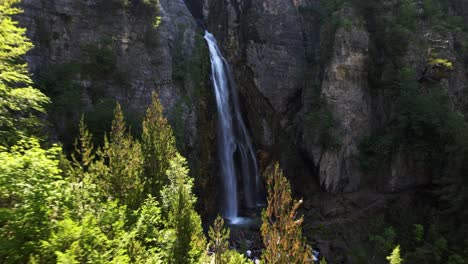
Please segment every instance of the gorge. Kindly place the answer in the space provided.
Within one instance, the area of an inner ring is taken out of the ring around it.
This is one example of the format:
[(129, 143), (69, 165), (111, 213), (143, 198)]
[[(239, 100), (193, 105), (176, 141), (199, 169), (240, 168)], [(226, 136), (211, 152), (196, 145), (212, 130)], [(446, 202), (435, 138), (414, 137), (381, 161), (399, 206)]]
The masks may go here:
[(304, 234), (313, 247), (320, 250), (330, 263), (385, 263), (390, 246), (401, 245), (411, 263), (463, 263), (466, 231), (467, 171), (466, 116), (468, 112), (468, 34), (468, 4), (462, 0), (324, 0), (130, 0), (92, 0), (80, 1), (58, 0), (24, 0), (21, 5), (26, 12), (17, 16), (35, 47), (25, 56), (38, 88), (51, 98), (47, 119), (51, 142), (61, 142), (66, 150), (72, 149), (81, 115), (86, 115), (91, 132), (100, 139), (111, 125), (114, 102), (119, 101), (135, 136), (140, 134), (141, 120), (154, 92), (158, 93), (166, 116), (174, 131), (178, 150), (187, 158), (198, 199), (196, 207), (206, 226), (219, 214), (234, 222), (265, 202), (262, 177), (278, 160), (291, 184), (294, 197), (303, 200)]

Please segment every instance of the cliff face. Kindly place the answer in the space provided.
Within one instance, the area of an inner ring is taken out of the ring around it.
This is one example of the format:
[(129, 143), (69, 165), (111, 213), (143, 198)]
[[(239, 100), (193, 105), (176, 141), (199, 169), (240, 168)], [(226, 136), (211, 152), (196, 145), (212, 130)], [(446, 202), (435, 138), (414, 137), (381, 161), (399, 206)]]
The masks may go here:
[[(238, 85), (243, 112), (257, 149), (261, 170), (280, 159), (297, 195), (306, 197), (306, 228), (315, 232), (318, 226), (328, 225), (337, 230), (338, 237), (331, 239), (321, 235), (315, 241), (321, 250), (335, 256), (337, 263), (362, 236), (354, 234), (360, 227), (355, 225), (357, 219), (378, 215), (386, 200), (401, 196), (417, 204), (413, 191), (435, 183), (436, 173), (429, 163), (394, 140), (395, 136), (387, 137), (390, 131), (396, 130), (394, 123), (412, 114), (400, 111), (404, 102), (394, 86), (402, 69), (410, 68), (415, 71), (412, 77), (422, 88), (414, 97), (414, 103), (423, 95), (430, 95), (430, 87), (437, 85), (449, 98), (450, 109), (462, 116), (468, 109), (466, 93), (468, 50), (463, 44), (465, 37), (459, 28), (468, 25), (468, 7), (465, 0), (447, 0), (446, 12), (455, 22), (442, 28), (424, 15), (429, 7), (421, 1), (414, 1), (407, 17), (401, 17), (403, 7), (395, 1), (347, 1), (342, 5), (331, 7), (318, 0), (161, 0), (156, 7), (148, 6), (141, 1), (94, 0), (82, 1), (54, 0), (24, 0), (25, 13), (19, 17), (36, 47), (27, 57), (38, 81), (57, 87), (63, 86), (57, 75), (71, 76), (73, 82), (67, 85), (73, 92), (71, 97), (52, 89), (51, 96), (66, 106), (58, 110), (78, 105), (79, 111), (52, 113), (51, 120), (60, 139), (67, 141), (71, 135), (68, 122), (77, 120), (82, 112), (98, 119), (109, 98), (119, 100), (130, 113), (140, 118), (149, 102), (153, 91), (158, 91), (183, 153), (189, 157), (192, 173), (196, 176), (197, 190), (204, 212), (210, 214), (216, 213), (216, 194), (215, 121), (216, 110), (209, 78), (209, 59), (202, 36), (203, 26), (215, 35), (231, 65)], [(379, 159), (379, 165), (369, 169), (365, 165)], [(71, 66), (81, 66), (69, 72), (57, 71)]]
[[(335, 22), (331, 22), (323, 15), (325, 8), (317, 1), (293, 1), (287, 0), (265, 1), (207, 1), (203, 4), (205, 20), (209, 29), (219, 38), (231, 63), (235, 69), (241, 95), (245, 98), (245, 111), (259, 149), (273, 152), (285, 141), (292, 143), (299, 156), (301, 167), (311, 173), (310, 177), (294, 171), (292, 178), (316, 178), (323, 189), (329, 192), (350, 192), (376, 183), (369, 183), (359, 165), (359, 143), (384, 125), (392, 116), (392, 102), (380, 92), (372, 88), (376, 63), (386, 63), (391, 54), (376, 53), (375, 34), (372, 23), (379, 23), (365, 18), (358, 6), (347, 4), (333, 12), (332, 16)], [(408, 47), (400, 67), (414, 68), (419, 75), (438, 75), (428, 68), (429, 52), (435, 50), (438, 42), (443, 42), (443, 49), (436, 55), (451, 62), (455, 65), (445, 77), (436, 80), (447, 90), (456, 109), (463, 111), (466, 103), (464, 96), (466, 74), (462, 56), (459, 49), (461, 35), (455, 31), (442, 33), (430, 27), (426, 18), (421, 18), (414, 29), (414, 33), (408, 43), (404, 39), (400, 44)], [(388, 185), (387, 190), (395, 190), (426, 183), (427, 179), (415, 177), (414, 182), (403, 180), (413, 169), (402, 163), (400, 156), (405, 154), (396, 154), (389, 168), (378, 185)], [(319, 103), (332, 117), (329, 131), (336, 142), (324, 144), (317, 132), (323, 119), (313, 117)], [(449, 13), (454, 16), (459, 15), (466, 17), (466, 4), (462, 1), (451, 1), (448, 7)], [(396, 19), (400, 4), (382, 0), (379, 5), (388, 10), (385, 15)], [(419, 3), (413, 8), (416, 16), (424, 12), (423, 3)], [(288, 158), (276, 152), (276, 157), (287, 163)], [(402, 183), (394, 186), (400, 177)]]
[[(466, 51), (463, 47), (464, 35), (459, 28), (467, 25), (466, 1), (444, 1), (444, 15), (437, 13), (443, 6), (435, 8), (427, 1), (410, 1), (412, 5), (406, 7), (398, 1), (371, 1), (364, 3), (348, 1), (336, 7), (324, 6), (323, 1), (300, 1), (284, 0), (266, 1), (232, 0), (216, 1), (205, 0), (202, 6), (207, 27), (220, 41), (234, 70), (244, 104), (244, 112), (250, 126), (263, 167), (273, 160), (280, 160), (298, 196), (306, 196), (306, 224), (320, 249), (334, 256), (332, 263), (351, 263), (357, 259), (347, 258), (354, 245), (368, 239), (367, 219), (374, 219), (385, 214), (388, 201), (396, 201), (393, 205), (418, 204), (421, 198), (419, 190), (439, 185), (441, 175), (449, 174), (449, 165), (434, 164), (431, 160), (437, 153), (426, 151), (435, 146), (418, 147), (421, 142), (404, 139), (413, 137), (419, 140), (427, 135), (412, 135), (404, 133), (421, 133), (418, 122), (425, 118), (432, 119), (424, 124), (439, 122), (431, 113), (439, 110), (424, 110), (428, 100), (437, 94), (448, 97), (447, 111), (463, 117), (466, 112)], [(420, 89), (410, 97), (401, 91), (401, 74), (407, 69), (414, 71), (409, 79)], [(335, 231), (337, 235), (332, 239), (327, 235), (316, 235), (324, 225)], [(438, 125), (429, 125), (424, 132), (439, 130)], [(413, 119), (414, 124), (404, 123), (417, 115), (426, 116)], [(401, 132), (401, 122), (405, 124), (406, 132)], [(423, 207), (415, 215), (424, 216)], [(441, 61), (451, 62), (444, 66)], [(432, 19), (439, 16), (442, 20)]]

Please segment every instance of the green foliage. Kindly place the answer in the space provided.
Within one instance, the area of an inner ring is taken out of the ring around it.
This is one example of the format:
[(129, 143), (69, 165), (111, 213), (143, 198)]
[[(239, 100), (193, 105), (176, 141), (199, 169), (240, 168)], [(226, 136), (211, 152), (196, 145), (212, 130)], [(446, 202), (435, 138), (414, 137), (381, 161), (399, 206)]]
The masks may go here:
[(145, 176), (148, 193), (159, 198), (162, 188), (167, 182), (166, 172), (169, 167), (169, 161), (177, 152), (175, 143), (175, 139), (170, 125), (164, 116), (162, 106), (156, 93), (154, 93), (152, 97), (152, 104), (148, 109), (144, 120), (143, 121), (142, 146), (144, 161)]
[(185, 37), (186, 27), (177, 27), (177, 33), (176, 38), (173, 57), (172, 62), (173, 65), (172, 70), (172, 79), (177, 81), (184, 82), (188, 71), (186, 70), (190, 67), (188, 57), (183, 47)]
[(2, 263), (26, 263), (30, 255), (37, 253), (40, 247), (40, 240), (48, 236), (52, 226), (52, 222), (60, 212), (62, 203), (62, 194), (61, 190), (65, 183), (62, 180), (58, 157), (62, 149), (55, 146), (47, 150), (41, 148), (37, 139), (22, 140), (15, 146), (8, 149), (0, 147), (0, 193), (0, 259)]
[(413, 231), (414, 239), (417, 243), (421, 243), (424, 239), (424, 226), (419, 224), (414, 224), (414, 229)]
[(392, 252), (390, 256), (387, 257), (387, 259), (389, 262), (389, 264), (399, 264), (403, 263), (403, 261), (400, 256), (400, 246), (397, 246)]
[(416, 79), (416, 73), (410, 69), (402, 69), (398, 79), (394, 85), (392, 92), (396, 97), (396, 104), (397, 114), (395, 120), (392, 120), (393, 126), (389, 127), (386, 133), (366, 139), (361, 144), (361, 162), (364, 168), (371, 168), (380, 164), (388, 158), (391, 154), (401, 150), (414, 154), (417, 159), (428, 162), (435, 167), (440, 167), (446, 158), (446, 151), (461, 151), (466, 148), (466, 137), (467, 127), (461, 115), (453, 110), (447, 93), (438, 86), (426, 86), (424, 91)]
[(210, 241), (209, 246), (214, 253), (214, 264), (223, 264), (227, 263), (226, 258), (227, 260), (226, 251), (228, 250), (229, 242), (230, 230), (224, 228), (224, 221), (219, 215), (215, 221), (213, 227), (209, 227), (209, 237)]
[(15, 6), (21, 1), (19, 0), (5, 0), (0, 3), (0, 145), (14, 145), (18, 139), (25, 138), (38, 132), (42, 125), (37, 116), (45, 111), (44, 107), (50, 101), (47, 97), (37, 89), (31, 87), (32, 81), (28, 73), (27, 64), (24, 59), (24, 56), (33, 46), (29, 39), (25, 35), (26, 30), (22, 28), (18, 27), (18, 23), (12, 19), (12, 16), (19, 14), (23, 11)]
[(413, 0), (401, 0), (400, 3), (399, 14), (397, 18), (397, 23), (411, 30), (415, 30), (416, 28), (416, 24), (418, 16), (417, 7), (417, 3)]
[(82, 63), (83, 67), (83, 73), (92, 77), (94, 76), (99, 77), (113, 74), (117, 70), (116, 66), (117, 58), (113, 47), (112, 38), (106, 38), (108, 39), (103, 39), (99, 42), (85, 45), (82, 49), (84, 55)]
[(235, 250), (229, 250), (225, 253), (227, 256), (227, 262), (225, 262), (223, 263), (230, 264), (249, 264), (251, 263), (244, 255), (240, 253)]
[[(20, 9), (14, 7), (20, 0), (5, 0), (0, 3), (0, 124), (1, 131), (0, 156), (2, 161), (0, 165), (0, 263), (194, 263), (199, 261), (205, 247), (205, 238), (202, 231), (200, 218), (194, 209), (196, 199), (192, 192), (193, 180), (189, 178), (185, 160), (176, 153), (173, 133), (162, 113), (162, 109), (156, 97), (144, 123), (143, 146), (129, 134), (120, 105), (116, 106), (109, 136), (105, 136), (102, 148), (96, 149), (83, 117), (77, 129), (79, 137), (75, 142), (76, 153), (71, 156), (71, 162), (65, 160), (61, 148), (54, 146), (49, 149), (42, 148), (38, 140), (30, 137), (41, 124), (36, 115), (44, 112), (48, 98), (37, 90), (30, 87), (32, 83), (23, 56), (33, 46), (25, 36), (25, 30), (18, 27), (10, 16), (20, 13)], [(85, 77), (97, 84), (102, 78), (111, 79), (118, 84), (126, 84), (126, 77), (118, 71), (116, 66), (117, 58), (113, 48), (113, 44), (111, 40), (84, 46), (81, 61), (54, 66), (40, 76), (42, 89), (52, 96), (55, 103), (51, 109), (62, 114), (61, 118), (74, 122), (81, 113), (81, 89), (75, 80)], [(97, 85), (89, 94), (96, 107), (87, 112), (92, 129), (104, 131), (107, 127), (101, 119), (110, 119), (115, 103), (101, 99), (105, 92)], [(145, 190), (145, 178), (155, 178), (144, 173), (144, 162), (159, 178), (170, 179), (158, 182), (158, 191), (164, 187), (162, 204), (164, 208), (160, 207), (157, 199), (150, 196), (141, 203), (149, 191)], [(99, 2), (97, 7), (128, 7), (129, 1), (114, 1)], [(241, 256), (231, 253), (235, 263), (240, 263)], [(145, 1), (145, 4), (158, 5), (157, 1)], [(173, 162), (169, 164), (168, 159), (173, 157)]]
[[(126, 253), (126, 246), (129, 238), (127, 233), (124, 229), (126, 218), (125, 219), (126, 211), (125, 207), (119, 206), (117, 202), (106, 202), (108, 203), (98, 205), (99, 210), (86, 212), (81, 218), (75, 220), (65, 215), (64, 219), (57, 222), (51, 235), (47, 240), (43, 242), (42, 248), (43, 252), (42, 260), (47, 261), (61, 263), (130, 263), (130, 259)], [(52, 258), (53, 254), (56, 257)]]
[(167, 171), (167, 175), (169, 179), (169, 184), (164, 187), (162, 191), (163, 209), (163, 214), (167, 219), (167, 228), (171, 229), (174, 243), (169, 246), (169, 263), (192, 263), (199, 259), (204, 251), (206, 242), (203, 233), (200, 216), (196, 212), (194, 208), (196, 199), (192, 192), (193, 184), (193, 180), (188, 176), (188, 172), (186, 160), (178, 152), (170, 161), (169, 169)]
[(323, 17), (328, 17), (332, 15), (333, 15), (333, 13), (339, 10), (343, 5), (346, 1), (347, 0), (321, 0), (320, 3), (320, 13), (321, 13)]
[(90, 130), (94, 135), (99, 136), (99, 138), (95, 138), (94, 141), (96, 144), (102, 146), (104, 142), (103, 137), (106, 131), (111, 127), (114, 114), (114, 110), (116, 106), (116, 101), (111, 99), (105, 99), (97, 101), (93, 108), (88, 110), (84, 112), (84, 115)]
[(267, 200), (268, 204), (267, 208), (262, 213), (262, 224), (261, 229), (263, 241), (265, 248), (262, 257), (263, 261), (274, 264), (278, 263), (307, 263), (312, 257), (312, 249), (306, 244), (305, 240), (302, 236), (302, 230), (301, 226), (303, 221), (303, 217), (297, 217), (297, 211), (303, 200), (294, 202), (291, 196), (291, 191), (289, 183), (279, 168), (279, 164), (275, 164), (275, 168), (270, 168), (266, 175), (268, 196)]
[(142, 195), (142, 191), (144, 184), (144, 180), (142, 179), (144, 159), (140, 143), (134, 139), (127, 130), (122, 110), (118, 103), (115, 110), (109, 138), (105, 137), (103, 149), (98, 152), (100, 167), (103, 169), (100, 171), (101, 176), (104, 181), (104, 188), (108, 197), (113, 197), (117, 198), (123, 203), (127, 205), (132, 209), (137, 207)]
[(401, 133), (400, 138), (410, 150), (421, 152), (436, 158), (442, 158), (438, 154), (446, 148), (457, 144), (457, 142), (463, 142), (464, 133), (466, 126), (462, 116), (453, 110), (448, 95), (443, 90), (438, 87), (434, 87), (425, 95), (421, 95), (421, 91), (419, 85), (416, 81), (415, 74), (413, 70), (404, 69), (401, 73), (401, 80), (399, 86), (399, 92), (400, 96), (398, 102), (399, 107), (398, 116), (398, 129)]
[(436, 21), (441, 19), (444, 14), (443, 15), (443, 10), (439, 0), (423, 0), (423, 16), (427, 19), (434, 20)]
[(369, 237), (369, 241), (374, 245), (374, 248), (377, 254), (383, 256), (392, 250), (395, 246), (395, 240), (397, 236), (397, 235), (394, 228), (392, 227), (387, 227), (389, 228), (385, 228), (384, 232), (380, 235), (372, 235)]
[(367, 171), (371, 170), (376, 168), (388, 159), (394, 148), (392, 135), (386, 135), (380, 136), (376, 136), (376, 135), (365, 138), (361, 141), (359, 146), (360, 156), (360, 164), (363, 169)]
[[(155, 10), (157, 12), (159, 12), (159, 0), (143, 0), (144, 3)], [(156, 15), (154, 18), (153, 25), (152, 23), (153, 28), (157, 28), (161, 24), (162, 20), (160, 16)]]

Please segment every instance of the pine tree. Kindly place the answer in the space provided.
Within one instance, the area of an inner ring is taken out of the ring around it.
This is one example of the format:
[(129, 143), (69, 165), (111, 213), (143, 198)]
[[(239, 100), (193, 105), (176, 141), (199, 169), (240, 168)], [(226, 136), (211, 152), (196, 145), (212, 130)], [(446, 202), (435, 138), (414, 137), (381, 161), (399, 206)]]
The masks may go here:
[(49, 99), (37, 89), (31, 87), (32, 81), (28, 73), (28, 68), (23, 56), (34, 46), (25, 35), (26, 30), (22, 28), (18, 27), (18, 23), (11, 18), (23, 11), (19, 8), (15, 7), (21, 0), (4, 0), (0, 2), (0, 145), (11, 145), (21, 138), (28, 137), (35, 134), (37, 130), (42, 124), (36, 114), (45, 112), (44, 106), (49, 102)]
[(94, 146), (92, 136), (87, 127), (84, 120), (84, 116), (82, 116), (79, 125), (79, 134), (77, 139), (75, 140), (74, 145), (75, 152), (71, 156), (75, 171), (75, 176), (82, 179), (84, 171), (87, 171), (92, 163), (95, 161)]
[(399, 264), (403, 263), (403, 261), (400, 256), (400, 246), (397, 246), (392, 252), (390, 256), (387, 257), (387, 259), (389, 262), (389, 264)]
[(135, 141), (127, 130), (122, 110), (119, 104), (117, 104), (114, 113), (114, 118), (109, 137), (105, 136), (103, 149), (98, 151), (100, 158), (99, 164), (97, 164), (98, 169), (104, 180), (103, 185), (103, 189), (107, 191), (107, 196), (118, 198), (122, 203), (127, 205), (131, 208), (136, 209), (140, 200), (142, 199), (142, 195), (144, 183), (142, 179), (143, 169), (143, 156), (140, 144), (136, 139)]
[(156, 93), (154, 93), (152, 97), (152, 104), (148, 109), (143, 124), (142, 143), (142, 147), (145, 163), (144, 168), (147, 190), (152, 196), (159, 198), (162, 187), (167, 183), (166, 171), (169, 167), (169, 160), (177, 153), (175, 141), (172, 129), (167, 120), (163, 115), (163, 109)]
[(194, 208), (196, 202), (196, 198), (192, 192), (193, 186), (193, 180), (188, 175), (187, 162), (180, 154), (176, 153), (175, 157), (171, 158), (167, 175), (169, 179), (169, 184), (164, 187), (162, 191), (163, 209), (166, 218), (167, 228), (173, 235), (173, 243), (168, 246), (169, 263), (179, 264), (192, 263), (198, 261), (204, 250), (206, 243), (201, 224), (201, 219)]
[(209, 247), (213, 250), (215, 259), (214, 264), (223, 264), (227, 263), (227, 260), (225, 254), (228, 249), (229, 240), (230, 233), (229, 229), (224, 229), (224, 221), (219, 215), (215, 221), (213, 227), (210, 227), (209, 231), (209, 235), (210, 241)]
[(297, 263), (308, 263), (312, 258), (312, 250), (306, 243), (302, 236), (301, 226), (303, 218), (297, 216), (297, 211), (302, 201), (292, 201), (290, 186), (279, 167), (279, 164), (276, 164), (273, 170), (266, 174), (268, 193), (268, 205), (262, 214), (262, 225), (261, 230), (265, 249), (262, 257), (265, 262), (270, 264)]

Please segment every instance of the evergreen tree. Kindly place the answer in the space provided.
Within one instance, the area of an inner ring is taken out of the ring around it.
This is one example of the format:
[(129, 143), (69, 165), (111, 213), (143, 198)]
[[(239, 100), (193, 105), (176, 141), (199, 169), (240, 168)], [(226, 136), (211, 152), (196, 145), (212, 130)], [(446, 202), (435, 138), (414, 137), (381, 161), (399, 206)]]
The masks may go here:
[(108, 172), (108, 167), (104, 164), (97, 162), (92, 135), (89, 131), (84, 121), (84, 117), (82, 117), (79, 126), (79, 134), (74, 144), (75, 151), (71, 156), (71, 168), (69, 172), (69, 177), (70, 191), (74, 194), (69, 197), (71, 206), (73, 206), (70, 213), (71, 214), (77, 217), (82, 216), (88, 211), (93, 209), (102, 198), (106, 196), (106, 192), (104, 188), (103, 180), (101, 172)]
[(78, 180), (82, 180), (84, 177), (84, 173), (89, 170), (91, 166), (95, 161), (96, 157), (94, 151), (94, 147), (92, 135), (89, 131), (84, 121), (83, 115), (79, 124), (79, 133), (77, 138), (74, 143), (74, 147), (75, 153), (72, 154), (71, 157), (73, 164), (74, 173), (73, 174)]
[(32, 81), (28, 73), (28, 68), (23, 56), (34, 46), (25, 35), (26, 30), (22, 28), (18, 27), (18, 23), (12, 19), (12, 16), (21, 13), (22, 9), (15, 7), (21, 0), (2, 0), (0, 3), (0, 145), (13, 145), (18, 139), (33, 135), (42, 124), (35, 114), (46, 112), (44, 107), (50, 100), (37, 89), (31, 87)]
[(209, 228), (209, 236), (210, 240), (209, 247), (213, 250), (214, 254), (214, 264), (223, 264), (227, 263), (225, 254), (228, 249), (229, 240), (230, 233), (229, 229), (224, 229), (224, 221), (219, 215), (214, 222), (214, 226)]
[(271, 264), (293, 263), (294, 264), (307, 263), (311, 261), (312, 257), (312, 249), (306, 243), (302, 236), (301, 226), (303, 218), (297, 216), (297, 211), (302, 201), (292, 201), (290, 186), (279, 167), (279, 164), (276, 164), (273, 170), (266, 174), (268, 194), (268, 206), (262, 213), (262, 222), (261, 230), (265, 249), (262, 257), (265, 262)]
[(164, 187), (162, 191), (163, 211), (166, 217), (166, 228), (168, 233), (172, 235), (173, 243), (169, 244), (167, 249), (169, 253), (169, 263), (180, 264), (193, 263), (199, 260), (205, 248), (206, 243), (201, 224), (201, 219), (194, 208), (196, 202), (196, 198), (192, 192), (193, 186), (193, 180), (188, 175), (187, 162), (178, 152), (170, 161), (169, 168), (166, 173), (169, 179), (169, 184)]
[(103, 189), (106, 191), (107, 197), (113, 197), (117, 198), (123, 203), (134, 209), (138, 207), (138, 204), (142, 197), (142, 193), (144, 182), (142, 179), (143, 169), (143, 156), (140, 143), (134, 139), (127, 130), (122, 110), (118, 103), (114, 112), (114, 118), (109, 137), (105, 136), (103, 149), (98, 151), (100, 159), (97, 165), (96, 169), (103, 179)]
[(143, 123), (142, 146), (145, 164), (144, 166), (145, 178), (148, 192), (155, 197), (159, 198), (162, 187), (167, 183), (166, 171), (169, 167), (169, 160), (177, 153), (175, 141), (172, 129), (167, 120), (163, 115), (163, 109), (156, 93), (154, 93), (152, 97), (152, 104), (148, 109)]
[(400, 256), (400, 246), (398, 246), (392, 251), (391, 255), (387, 257), (387, 259), (389, 262), (389, 264), (401, 264), (403, 261)]

